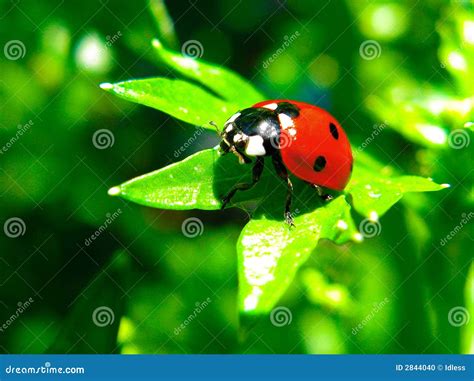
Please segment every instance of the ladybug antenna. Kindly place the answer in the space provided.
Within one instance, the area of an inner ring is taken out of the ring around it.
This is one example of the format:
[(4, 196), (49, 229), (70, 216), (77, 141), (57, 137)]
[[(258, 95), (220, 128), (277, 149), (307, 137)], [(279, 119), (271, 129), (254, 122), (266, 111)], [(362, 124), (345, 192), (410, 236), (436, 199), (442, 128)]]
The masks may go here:
[(216, 132), (220, 138), (221, 134), (222, 135), (217, 124), (213, 121), (209, 121), (209, 124), (214, 127), (215, 127), (216, 131)]

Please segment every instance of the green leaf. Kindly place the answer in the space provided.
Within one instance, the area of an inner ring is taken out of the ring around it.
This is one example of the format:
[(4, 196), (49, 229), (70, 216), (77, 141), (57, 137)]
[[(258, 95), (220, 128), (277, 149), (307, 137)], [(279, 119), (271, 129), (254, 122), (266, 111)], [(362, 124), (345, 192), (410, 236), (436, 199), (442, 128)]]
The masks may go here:
[(151, 13), (160, 37), (170, 46), (174, 48), (179, 45), (173, 21), (166, 7), (164, 0), (148, 0), (149, 8)]
[(396, 203), (402, 198), (404, 193), (411, 192), (420, 192), (437, 191), (449, 187), (449, 184), (437, 184), (430, 179), (414, 176), (408, 176), (388, 177), (380, 173), (376, 174), (368, 170), (362, 166), (355, 164), (353, 174), (350, 182), (347, 186), (345, 192), (351, 195), (354, 209), (363, 216), (369, 217), (376, 219), (384, 214)]
[(101, 88), (118, 96), (124, 99), (160, 110), (182, 121), (214, 130), (213, 126), (209, 125), (210, 120), (221, 126), (238, 108), (238, 106), (224, 101), (212, 95), (201, 88), (186, 81), (163, 78), (150, 78), (148, 79), (134, 80), (116, 83), (116, 84), (105, 83), (101, 84)]
[(152, 43), (160, 59), (167, 65), (181, 74), (194, 80), (211, 89), (228, 101), (236, 104), (241, 108), (249, 107), (258, 102), (267, 99), (260, 92), (247, 81), (232, 71), (222, 66), (213, 64), (194, 58), (179, 54), (165, 48), (158, 39), (154, 39)]
[[(233, 185), (239, 182), (247, 182), (251, 180), (251, 165), (240, 165), (236, 157), (232, 155), (219, 156), (217, 149), (208, 149), (199, 152), (177, 163), (172, 164), (166, 167), (133, 179), (109, 190), (109, 195), (116, 196), (144, 205), (157, 208), (179, 210), (199, 209), (208, 210), (217, 210), (221, 208), (221, 197), (229, 191)], [(273, 173), (269, 167), (264, 173), (258, 185), (246, 192), (238, 192), (233, 199), (231, 205), (244, 205), (251, 201), (257, 201), (269, 189), (275, 189), (276, 185), (283, 183)]]
[(331, 202), (310, 212), (295, 216), (295, 227), (291, 228), (280, 220), (270, 219), (268, 215), (264, 213), (250, 221), (245, 227), (242, 232), (237, 245), (239, 260), (238, 266), (239, 276), (239, 306), (241, 311), (247, 313), (266, 313), (270, 311), (287, 289), (294, 277), (297, 271), (316, 247), (319, 239), (324, 238), (331, 239), (338, 243), (343, 243), (351, 240), (358, 240), (358, 235), (350, 214), (350, 207), (342, 194)]
[[(347, 200), (352, 200), (352, 204), (359, 213), (374, 220), (381, 216), (407, 192), (437, 191), (448, 185), (439, 185), (428, 179), (412, 176), (389, 177), (390, 170), (381, 169), (377, 172), (371, 167), (377, 164), (366, 160), (356, 160), (352, 179), (345, 192), (328, 203), (323, 203), (314, 191), (302, 181), (294, 179), (294, 200), (292, 209), (296, 227), (291, 229), (283, 220), (285, 186), (271, 167), (265, 168), (260, 182), (251, 190), (237, 193), (231, 205), (246, 208), (253, 205), (260, 205), (252, 218), (242, 232), (237, 247), (239, 258), (239, 298), (241, 311), (248, 313), (267, 313), (283, 294), (293, 279), (297, 271), (316, 247), (319, 239), (325, 238), (341, 244), (350, 240), (359, 241), (363, 238), (357, 231), (351, 216), (350, 206)], [(164, 209), (196, 209), (215, 210), (221, 207), (221, 198), (236, 183), (250, 181), (251, 165), (239, 165), (237, 158), (232, 155), (219, 156), (216, 149), (209, 149), (197, 153), (182, 161), (134, 179), (111, 189), (109, 193), (141, 204)], [(368, 162), (371, 169), (366, 168)]]
[(213, 193), (214, 164), (218, 155), (216, 150), (208, 149), (197, 153), (180, 162), (172, 164), (166, 167), (133, 179), (109, 190), (109, 195), (118, 196), (140, 204), (157, 208), (180, 210), (196, 208), (207, 210), (220, 209), (220, 201)]
[[(199, 152), (177, 163), (133, 179), (109, 190), (110, 195), (122, 197), (140, 204), (157, 208), (179, 210), (199, 209), (208, 210), (218, 210), (221, 206), (221, 198), (235, 183), (251, 181), (251, 165), (239, 165), (236, 157), (232, 155), (219, 156), (217, 149), (208, 149)], [(385, 174), (390, 171), (381, 170), (376, 174), (356, 161), (352, 177), (345, 191), (349, 196), (355, 210), (365, 217), (383, 216), (406, 192), (421, 192), (442, 190), (450, 185), (438, 184), (429, 179), (413, 176), (403, 176), (391, 177)], [(253, 189), (245, 192), (238, 192), (230, 205), (246, 207), (251, 202), (261, 203), (265, 196), (267, 210), (276, 207), (280, 210), (283, 201), (277, 196), (285, 192), (282, 181), (274, 174), (274, 170), (269, 166), (264, 171), (260, 181)], [(304, 193), (307, 188), (301, 180), (295, 179), (295, 199), (305, 199)]]

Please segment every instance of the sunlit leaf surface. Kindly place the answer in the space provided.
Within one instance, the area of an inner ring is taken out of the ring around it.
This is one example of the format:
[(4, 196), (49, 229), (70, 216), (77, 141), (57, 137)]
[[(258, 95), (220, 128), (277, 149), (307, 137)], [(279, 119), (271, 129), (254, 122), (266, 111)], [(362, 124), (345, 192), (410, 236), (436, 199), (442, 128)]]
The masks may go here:
[(266, 98), (253, 86), (236, 73), (220, 65), (212, 64), (196, 58), (177, 53), (167, 49), (156, 39), (153, 42), (153, 46), (159, 57), (164, 63), (181, 74), (206, 86), (230, 102), (237, 104), (241, 108), (246, 108)]
[[(295, 180), (295, 199), (293, 206), (296, 227), (290, 228), (283, 220), (283, 202), (284, 186), (270, 168), (265, 169), (261, 182), (250, 191), (237, 193), (233, 204), (244, 207), (252, 203), (261, 204), (241, 234), (237, 247), (239, 258), (239, 294), (240, 308), (242, 312), (264, 313), (269, 311), (283, 294), (293, 279), (296, 272), (316, 247), (319, 239), (324, 238), (340, 243), (362, 240), (362, 236), (356, 229), (351, 214), (351, 207), (347, 200), (351, 200), (355, 210), (375, 222), (407, 192), (423, 192), (440, 190), (448, 186), (435, 184), (432, 180), (414, 176), (390, 177), (372, 172), (360, 164), (355, 166), (353, 175), (345, 193), (325, 205), (316, 196), (314, 191), (302, 182)], [(215, 149), (208, 149), (197, 153), (182, 161), (134, 179), (110, 189), (109, 194), (116, 195), (147, 206), (174, 210), (193, 209), (215, 210), (221, 207), (221, 197), (237, 182), (250, 181), (250, 166), (240, 165), (233, 155), (219, 156)]]
[(350, 214), (350, 207), (345, 200), (345, 196), (341, 195), (331, 202), (310, 212), (295, 217), (295, 227), (291, 228), (280, 220), (271, 220), (264, 215), (258, 216), (250, 221), (242, 231), (237, 247), (239, 255), (239, 306), (241, 311), (262, 313), (269, 312), (278, 301), (290, 284), (299, 268), (308, 258), (311, 253), (316, 247), (319, 239), (326, 238), (342, 243), (352, 239), (356, 240), (358, 236)]
[(208, 123), (212, 121), (221, 126), (238, 108), (238, 106), (224, 101), (212, 95), (200, 87), (185, 81), (163, 78), (148, 78), (150, 79), (131, 80), (114, 84), (104, 83), (100, 86), (105, 90), (110, 92), (124, 99), (160, 110), (178, 119), (188, 123), (201, 126), (212, 130), (216, 129)]

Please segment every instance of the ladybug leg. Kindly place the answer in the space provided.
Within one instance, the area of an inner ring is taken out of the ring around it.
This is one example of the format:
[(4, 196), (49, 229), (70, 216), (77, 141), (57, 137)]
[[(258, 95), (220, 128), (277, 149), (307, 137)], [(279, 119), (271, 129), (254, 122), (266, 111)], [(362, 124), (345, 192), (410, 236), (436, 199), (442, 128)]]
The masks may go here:
[(282, 162), (281, 158), (278, 153), (272, 156), (272, 161), (275, 169), (279, 177), (283, 179), (287, 184), (287, 193), (286, 197), (285, 206), (284, 217), (287, 224), (291, 226), (295, 226), (293, 222), (294, 222), (291, 212), (291, 207), (293, 191), (293, 185), (288, 175), (287, 169)]
[[(236, 146), (231, 146), (229, 150), (238, 158), (240, 164), (248, 164), (252, 162), (251, 159), (239, 152), (235, 147)], [(258, 160), (257, 161), (258, 163)], [(263, 167), (262, 168), (263, 170)]]
[(254, 165), (252, 171), (252, 183), (239, 183), (234, 186), (222, 199), (222, 204), (221, 209), (224, 209), (233, 197), (238, 190), (242, 191), (251, 189), (260, 179), (264, 166), (264, 157), (257, 157)]
[(316, 189), (318, 196), (324, 201), (329, 201), (333, 199), (333, 196), (324, 192), (323, 188), (315, 184), (311, 184), (311, 186), (315, 189)]

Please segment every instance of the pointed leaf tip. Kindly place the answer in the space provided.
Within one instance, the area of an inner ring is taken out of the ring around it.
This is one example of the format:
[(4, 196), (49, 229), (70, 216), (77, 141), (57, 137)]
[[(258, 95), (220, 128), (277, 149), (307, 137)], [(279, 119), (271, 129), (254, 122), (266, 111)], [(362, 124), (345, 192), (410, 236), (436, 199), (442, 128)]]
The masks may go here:
[(106, 82), (105, 83), (101, 83), (100, 86), (101, 89), (108, 90), (113, 89), (114, 85), (110, 83)]
[(121, 193), (121, 189), (120, 186), (116, 186), (111, 188), (108, 190), (108, 195), (112, 196), (116, 196), (120, 194)]
[(162, 48), (163, 46), (160, 41), (156, 38), (152, 39), (152, 46), (156, 48)]

